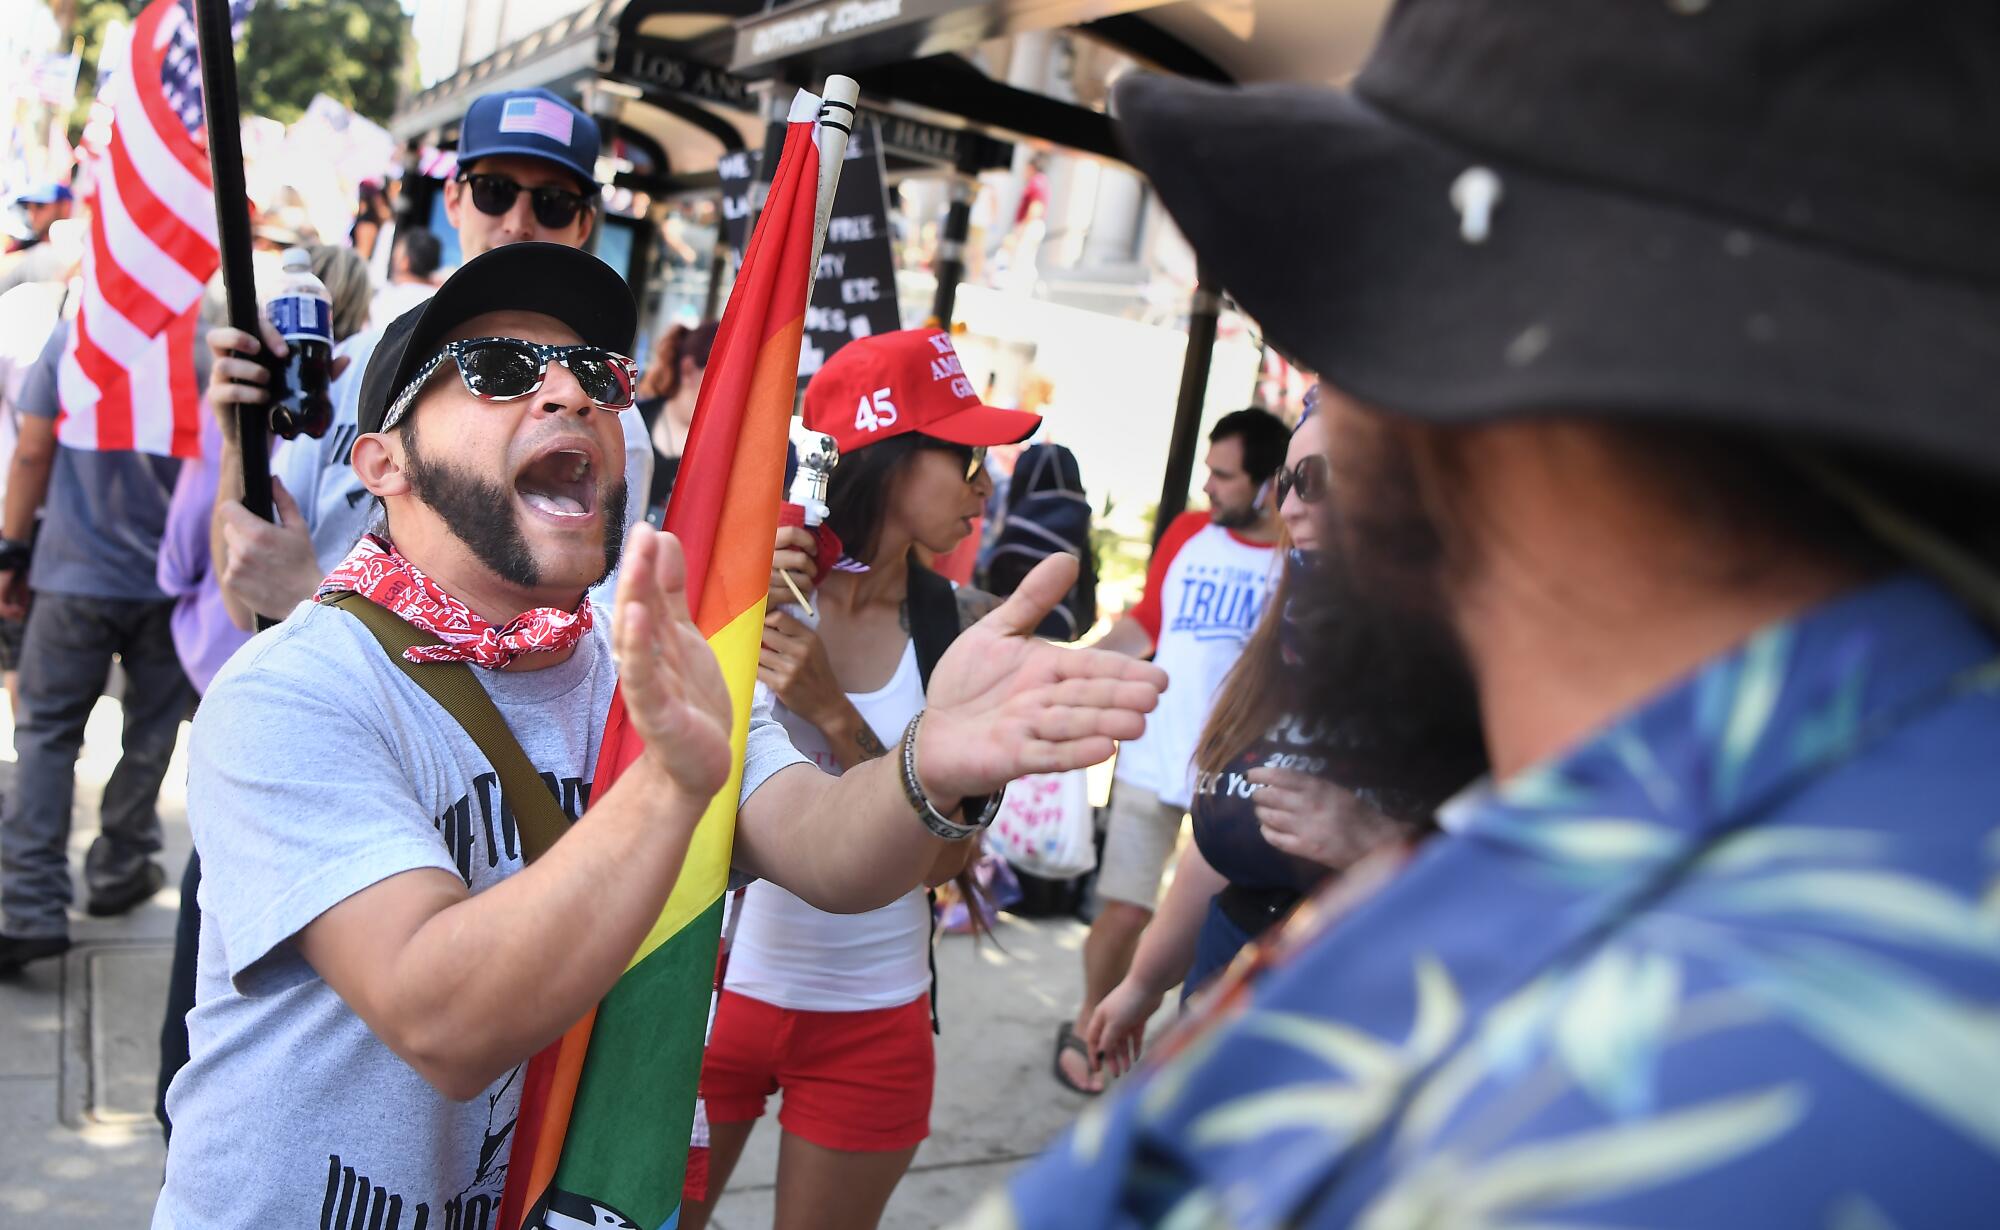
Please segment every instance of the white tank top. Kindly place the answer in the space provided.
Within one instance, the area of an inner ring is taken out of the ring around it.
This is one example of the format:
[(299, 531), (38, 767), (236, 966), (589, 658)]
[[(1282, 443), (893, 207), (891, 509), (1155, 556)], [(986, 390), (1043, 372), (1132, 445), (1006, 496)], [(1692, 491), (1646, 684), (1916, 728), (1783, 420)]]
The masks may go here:
[[(729, 990), (788, 1009), (811, 1011), (861, 1011), (901, 1006), (928, 993), (930, 919), (927, 895), (919, 888), (883, 908), (860, 914), (826, 914), (766, 880), (749, 885), (724, 984)], [(848, 699), (884, 744), (894, 749), (911, 717), (924, 705), (924, 694), (914, 645), (909, 645), (890, 681), (876, 692), (848, 693)], [(799, 751), (830, 773), (842, 772), (821, 731), (773, 700), (772, 711)]]

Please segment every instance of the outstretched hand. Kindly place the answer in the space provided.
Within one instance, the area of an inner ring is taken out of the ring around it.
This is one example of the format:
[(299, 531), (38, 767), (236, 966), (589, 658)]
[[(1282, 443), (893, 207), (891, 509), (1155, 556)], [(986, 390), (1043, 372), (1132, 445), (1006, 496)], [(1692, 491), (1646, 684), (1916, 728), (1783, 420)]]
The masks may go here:
[(942, 806), (961, 798), (993, 793), (1018, 776), (1086, 767), (1111, 757), (1118, 741), (1138, 738), (1168, 681), (1164, 670), (1116, 653), (1060, 646), (1033, 637), (1033, 630), (1073, 586), (1079, 564), (1073, 555), (1051, 555), (1027, 575), (1010, 598), (959, 637), (936, 666), (928, 691), (926, 716), (920, 729), (917, 766), (924, 790)]
[(686, 794), (705, 803), (725, 784), (734, 759), (730, 743), (733, 705), (714, 653), (693, 622), (686, 599), (686, 565), (681, 545), (672, 534), (656, 531), (642, 522), (632, 528), (625, 548), (617, 592), (613, 642), (628, 718), (645, 743), (646, 753)]

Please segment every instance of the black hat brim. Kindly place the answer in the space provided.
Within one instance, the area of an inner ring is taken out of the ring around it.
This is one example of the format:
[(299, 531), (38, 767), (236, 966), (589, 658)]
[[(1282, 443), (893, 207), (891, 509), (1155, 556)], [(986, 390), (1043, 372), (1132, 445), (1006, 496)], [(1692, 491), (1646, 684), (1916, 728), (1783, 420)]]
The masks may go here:
[(638, 321), (636, 303), (622, 276), (595, 256), (564, 245), (542, 242), (520, 242), (491, 249), (460, 267), (430, 298), (388, 324), (363, 377), (358, 416), (362, 433), (379, 431), (389, 406), (424, 362), (439, 352), (445, 340), (466, 322), (487, 313), (513, 310), (545, 315), (562, 323), (587, 344), (622, 353), (629, 352)]
[[(1651, 198), (1457, 149), (1343, 91), (1291, 86), (1232, 89), (1135, 74), (1118, 85), (1115, 107), (1127, 146), (1210, 273), (1282, 349), (1348, 395), (1384, 411), (1451, 425), (1538, 414), (1706, 423), (1846, 445), (1887, 447), (1905, 456), (2000, 476), (1995, 376), (2000, 373), (2000, 288), (1910, 270), (1665, 199)], [(1503, 191), (1484, 242), (1468, 242), (1451, 197), (1453, 182), (1474, 165), (1494, 170)]]

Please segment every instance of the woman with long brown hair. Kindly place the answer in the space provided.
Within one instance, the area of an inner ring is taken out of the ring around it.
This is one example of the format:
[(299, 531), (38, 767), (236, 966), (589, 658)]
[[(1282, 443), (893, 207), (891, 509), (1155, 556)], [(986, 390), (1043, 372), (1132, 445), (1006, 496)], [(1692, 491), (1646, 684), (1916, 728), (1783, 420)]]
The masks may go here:
[(1283, 576), (1216, 699), (1196, 751), (1196, 787), (1191, 809), (1194, 840), (1181, 855), (1172, 886), (1144, 933), (1126, 978), (1101, 1002), (1083, 1033), (1090, 1055), (1120, 1075), (1136, 1061), (1147, 1022), (1176, 983), (1191, 995), (1322, 882), (1384, 843), (1411, 836), (1426, 822), (1424, 817), (1397, 817), (1394, 802), (1344, 789), (1336, 781), (1343, 751), (1339, 732), (1296, 715), (1297, 659), (1288, 646), (1306, 580), (1318, 557), (1319, 529), (1312, 506), (1324, 498), (1330, 477), (1322, 424), (1310, 413), (1295, 432), (1277, 482), (1287, 549)]

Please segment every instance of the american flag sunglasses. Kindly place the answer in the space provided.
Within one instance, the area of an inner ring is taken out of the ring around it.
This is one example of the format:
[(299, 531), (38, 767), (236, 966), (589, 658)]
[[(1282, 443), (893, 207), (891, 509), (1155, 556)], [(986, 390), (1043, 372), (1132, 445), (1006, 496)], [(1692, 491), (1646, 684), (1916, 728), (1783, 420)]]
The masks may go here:
[(504, 402), (530, 396), (541, 389), (552, 360), (569, 370), (593, 405), (606, 410), (625, 410), (634, 404), (638, 368), (631, 358), (603, 348), (584, 344), (550, 345), (507, 337), (484, 337), (449, 342), (417, 371), (388, 409), (381, 431), (395, 427), (406, 415), (426, 383), (448, 359), (455, 364), (466, 390), (481, 401)]

